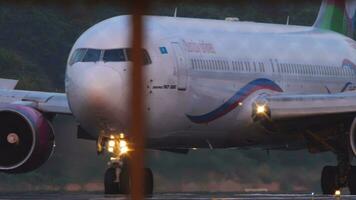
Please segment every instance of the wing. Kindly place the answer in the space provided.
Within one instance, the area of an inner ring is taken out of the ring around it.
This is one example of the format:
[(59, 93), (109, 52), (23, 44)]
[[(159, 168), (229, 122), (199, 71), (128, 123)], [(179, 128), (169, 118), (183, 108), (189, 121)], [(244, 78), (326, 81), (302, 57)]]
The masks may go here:
[(345, 136), (343, 134), (350, 131), (352, 123), (356, 116), (356, 92), (343, 92), (345, 93), (325, 94), (288, 94), (264, 95), (260, 96), (253, 102), (252, 113), (252, 117), (255, 123), (259, 123), (264, 129), (270, 133), (291, 134), (296, 134), (306, 138), (306, 143), (310, 152), (315, 153), (327, 151), (335, 151), (334, 146), (345, 145), (342, 141), (340, 144), (340, 138)]
[[(344, 93), (326, 94), (279, 94), (267, 96), (261, 96), (254, 101), (254, 116), (257, 117), (261, 114), (266, 117), (268, 115), (269, 120), (273, 121), (286, 120), (300, 118), (312, 117), (333, 116), (337, 115), (339, 116), (356, 114), (356, 92), (342, 92)], [(260, 112), (261, 111), (265, 110), (267, 115), (262, 113), (258, 114), (257, 108), (260, 108)]]
[(28, 106), (36, 109), (44, 113), (49, 113), (64, 114), (71, 115), (72, 113), (69, 107), (66, 94), (62, 93), (52, 93), (46, 92), (30, 91), (16, 90), (0, 89), (0, 104), (19, 104)]
[(66, 94), (60, 93), (41, 92), (37, 91), (32, 91), (16, 90), (14, 89), (18, 81), (14, 80), (4, 79), (0, 79), (0, 104), (16, 104), (25, 105), (36, 109), (44, 113), (62, 114), (71, 115), (72, 113), (69, 107)]

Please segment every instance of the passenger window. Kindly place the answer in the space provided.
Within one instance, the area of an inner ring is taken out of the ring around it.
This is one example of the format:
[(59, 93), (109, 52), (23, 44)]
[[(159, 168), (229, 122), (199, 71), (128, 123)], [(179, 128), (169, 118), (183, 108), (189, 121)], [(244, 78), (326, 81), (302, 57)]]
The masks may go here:
[(250, 68), (247, 61), (244, 62), (246, 70), (246, 71), (250, 71)]
[(277, 62), (277, 68), (278, 72), (283, 73), (284, 71), (283, 66), (284, 68), (284, 66), (283, 62), (282, 64), (278, 64)]
[(83, 59), (83, 62), (96, 62), (100, 60), (101, 50), (93, 49), (88, 49), (86, 52), (86, 53)]
[(104, 63), (105, 62), (115, 62), (126, 61), (125, 54), (124, 55), (124, 50), (122, 49), (113, 49), (111, 50), (105, 50), (103, 58)]
[(319, 75), (318, 74), (317, 70), (314, 65), (311, 65), (312, 74), (315, 76)]

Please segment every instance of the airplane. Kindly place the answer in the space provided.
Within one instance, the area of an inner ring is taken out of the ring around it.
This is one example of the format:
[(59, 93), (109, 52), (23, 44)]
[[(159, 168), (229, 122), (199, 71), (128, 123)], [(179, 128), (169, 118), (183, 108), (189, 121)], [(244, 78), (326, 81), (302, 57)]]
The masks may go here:
[[(347, 186), (352, 194), (356, 194), (356, 167), (351, 165), (352, 158), (356, 155), (356, 43), (353, 39), (356, 22), (356, 0), (323, 0), (316, 22), (310, 27), (302, 26), (258, 23), (235, 20), (218, 20), (155, 16), (144, 16), (145, 28), (145, 42), (143, 50), (143, 62), (146, 104), (144, 114), (147, 119), (146, 138), (146, 148), (177, 153), (187, 153), (194, 148), (220, 149), (224, 148), (278, 150), (289, 151), (307, 149), (310, 153), (333, 152), (337, 159), (337, 166), (324, 166), (321, 176), (321, 186), (323, 194), (332, 194)], [(55, 139), (51, 121), (57, 114), (72, 115), (78, 122), (78, 138), (95, 140), (98, 153), (108, 152), (112, 157), (104, 178), (105, 194), (127, 194), (131, 191), (128, 164), (134, 141), (130, 141), (129, 124), (129, 77), (132, 60), (130, 42), (130, 15), (124, 15), (102, 21), (83, 33), (75, 43), (68, 58), (65, 81), (65, 93), (15, 90), (16, 80), (0, 79), (0, 120), (4, 122), (0, 126), (0, 172), (15, 174), (29, 172), (41, 166), (52, 155)], [(153, 172), (145, 167), (145, 193), (153, 194)]]

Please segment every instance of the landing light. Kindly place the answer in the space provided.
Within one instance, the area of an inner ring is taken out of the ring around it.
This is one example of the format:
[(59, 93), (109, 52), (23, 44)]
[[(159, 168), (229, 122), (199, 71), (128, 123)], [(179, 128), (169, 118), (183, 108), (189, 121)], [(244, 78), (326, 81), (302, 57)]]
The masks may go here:
[(112, 135), (111, 134), (109, 138), (107, 141), (107, 151), (110, 153), (114, 154), (113, 156), (114, 158), (126, 154), (130, 151), (130, 149), (127, 142), (124, 138), (124, 134), (122, 133), (120, 133), (119, 137)]
[(264, 105), (257, 105), (256, 113), (258, 114), (262, 114), (266, 113), (266, 106)]
[(128, 153), (129, 149), (126, 141), (125, 140), (121, 140), (119, 141), (119, 145), (120, 155), (122, 155)]
[(335, 192), (335, 196), (340, 196), (341, 195), (341, 191), (340, 190), (336, 190)]
[(109, 147), (108, 150), (111, 154), (112, 153), (114, 152), (114, 148), (113, 147)]
[(123, 147), (121, 147), (120, 150), (120, 154), (126, 154), (129, 150), (127, 146)]
[(121, 140), (119, 144), (120, 148), (127, 147), (127, 142), (123, 140)]
[(108, 145), (110, 147), (114, 148), (115, 146), (115, 141), (113, 140), (109, 140)]

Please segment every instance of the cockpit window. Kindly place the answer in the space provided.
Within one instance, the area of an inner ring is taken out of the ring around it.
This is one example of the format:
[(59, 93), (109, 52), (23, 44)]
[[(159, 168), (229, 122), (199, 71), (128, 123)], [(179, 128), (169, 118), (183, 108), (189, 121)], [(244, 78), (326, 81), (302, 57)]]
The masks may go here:
[[(132, 56), (132, 49), (128, 48), (112, 49), (103, 50), (99, 49), (86, 49), (82, 48), (74, 51), (74, 52), (71, 59), (70, 60), (69, 64), (72, 65), (78, 62), (96, 62), (100, 61), (107, 62), (124, 62), (133, 61)], [(146, 65), (151, 64), (152, 62), (147, 50), (143, 49), (143, 64)]]
[(96, 62), (100, 60), (101, 50), (93, 49), (88, 49), (82, 61), (83, 62)]
[(124, 49), (114, 49), (110, 50), (105, 50), (104, 52), (103, 61), (106, 62), (116, 62), (125, 61), (127, 60), (125, 56)]
[(88, 49), (79, 49), (75, 50), (70, 60), (69, 64), (72, 65), (75, 63), (80, 62), (83, 58), (87, 50)]
[[(143, 57), (143, 64), (146, 65), (151, 64), (152, 62), (150, 57), (147, 51), (148, 50), (143, 49), (142, 51)], [(132, 49), (126, 49), (126, 52), (128, 61), (133, 61), (132, 54)]]
[(143, 61), (145, 65), (147, 64), (151, 64), (152, 62), (150, 57), (147, 51), (148, 50), (143, 49), (143, 57), (144, 55), (143, 59), (145, 59)]

